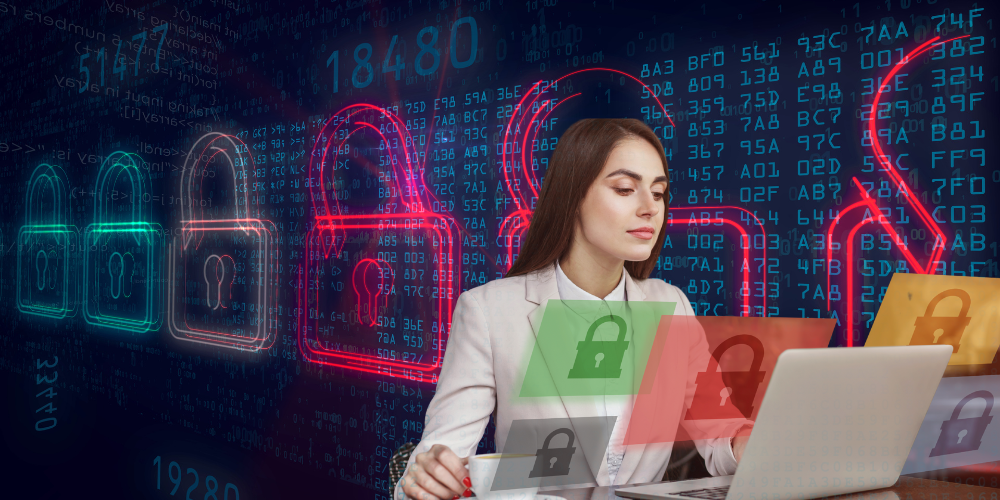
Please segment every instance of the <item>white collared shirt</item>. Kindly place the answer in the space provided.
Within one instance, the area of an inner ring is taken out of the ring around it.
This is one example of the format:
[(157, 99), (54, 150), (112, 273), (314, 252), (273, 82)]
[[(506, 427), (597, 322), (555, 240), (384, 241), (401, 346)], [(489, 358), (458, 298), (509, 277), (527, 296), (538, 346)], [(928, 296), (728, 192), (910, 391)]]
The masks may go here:
[[(606, 465), (601, 467), (597, 479), (599, 485), (608, 485), (613, 484), (620, 468), (625, 454), (626, 447), (623, 443), (634, 400), (634, 395), (605, 395), (604, 400), (604, 416), (616, 416), (617, 418), (611, 433), (609, 445), (606, 451), (604, 461)], [(561, 300), (603, 300), (582, 289), (570, 280), (562, 270), (557, 260), (556, 265), (556, 279), (559, 296)], [(626, 301), (625, 280), (625, 274), (623, 269), (620, 282), (615, 289), (604, 298), (605, 301)]]

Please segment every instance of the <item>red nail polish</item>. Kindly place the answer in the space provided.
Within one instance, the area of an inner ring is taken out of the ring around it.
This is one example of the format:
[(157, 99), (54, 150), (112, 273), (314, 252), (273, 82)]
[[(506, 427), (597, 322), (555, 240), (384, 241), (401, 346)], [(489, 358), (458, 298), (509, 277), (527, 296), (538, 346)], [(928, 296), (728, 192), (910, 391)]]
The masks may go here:
[(471, 481), (470, 477), (467, 477), (463, 479), (463, 483), (467, 488), (471, 488)]
[(464, 497), (471, 497), (472, 495), (472, 493), (471, 489), (467, 489), (463, 494)]
[(451, 499), (454, 500), (458, 500), (460, 497), (460, 495), (456, 495)]

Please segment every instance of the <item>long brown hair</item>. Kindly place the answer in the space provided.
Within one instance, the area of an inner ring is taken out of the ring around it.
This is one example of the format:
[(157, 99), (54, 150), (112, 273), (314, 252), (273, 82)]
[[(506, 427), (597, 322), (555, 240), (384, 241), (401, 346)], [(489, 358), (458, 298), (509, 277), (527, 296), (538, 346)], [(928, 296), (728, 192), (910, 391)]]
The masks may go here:
[[(522, 275), (549, 266), (568, 251), (571, 244), (578, 210), (589, 189), (603, 169), (613, 149), (622, 141), (629, 138), (637, 138), (647, 141), (659, 154), (665, 174), (669, 176), (667, 161), (661, 144), (653, 131), (644, 123), (635, 119), (585, 119), (576, 122), (561, 136), (546, 173), (535, 209), (520, 252), (506, 277)], [(665, 230), (668, 222), (669, 198), (665, 202), (666, 210), (656, 243), (648, 259), (641, 261), (626, 261), (624, 265), (630, 276), (637, 279), (646, 279), (654, 268), (665, 238)], [(669, 197), (669, 177), (667, 191)]]

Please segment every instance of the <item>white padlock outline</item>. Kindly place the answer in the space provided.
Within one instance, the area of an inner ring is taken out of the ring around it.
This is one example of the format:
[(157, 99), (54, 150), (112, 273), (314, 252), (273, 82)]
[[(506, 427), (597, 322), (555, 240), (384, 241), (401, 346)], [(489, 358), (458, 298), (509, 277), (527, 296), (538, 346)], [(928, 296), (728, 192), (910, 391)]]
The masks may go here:
[[(273, 263), (271, 222), (249, 218), (249, 202), (248, 195), (243, 196), (243, 203), (236, 202), (236, 218), (219, 220), (196, 218), (197, 214), (202, 212), (200, 203), (196, 203), (192, 187), (196, 179), (200, 179), (203, 170), (214, 157), (221, 154), (227, 160), (233, 172), (234, 193), (239, 201), (239, 193), (249, 194), (246, 165), (253, 165), (253, 160), (245, 143), (235, 136), (218, 132), (211, 132), (200, 137), (191, 148), (185, 161), (180, 183), (181, 215), (181, 234), (175, 237), (170, 246), (170, 264), (168, 284), (168, 325), (172, 336), (180, 340), (253, 352), (269, 348), (275, 341), (270, 323), (271, 295), (268, 287), (270, 268)], [(256, 323), (257, 327), (250, 337), (241, 337), (220, 332), (197, 331), (177, 321), (177, 310), (184, 286), (177, 287), (176, 276), (178, 268), (177, 258), (192, 244), (198, 245), (203, 237), (199, 234), (206, 231), (225, 231), (230, 232), (235, 230), (259, 236), (258, 255), (266, 261), (258, 274)], [(231, 146), (235, 158), (225, 149), (218, 145)], [(243, 167), (237, 166), (237, 158), (242, 159)], [(229, 142), (215, 145), (218, 140)], [(213, 152), (206, 158), (207, 151)]]

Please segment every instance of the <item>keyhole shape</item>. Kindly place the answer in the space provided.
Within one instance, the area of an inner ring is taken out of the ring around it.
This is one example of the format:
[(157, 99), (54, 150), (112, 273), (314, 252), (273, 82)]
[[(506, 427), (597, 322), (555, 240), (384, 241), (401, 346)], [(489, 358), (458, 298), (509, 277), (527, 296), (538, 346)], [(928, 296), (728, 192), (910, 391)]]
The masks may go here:
[(732, 388), (728, 387), (724, 387), (720, 392), (721, 399), (719, 407), (720, 406), (724, 406), (726, 402), (726, 401), (731, 395), (733, 391)]
[(228, 255), (223, 255), (219, 261), (217, 275), (221, 275), (218, 280), (219, 282), (219, 306), (225, 309), (229, 308), (226, 304), (231, 303), (231, 291), (235, 276), (235, 264), (233, 259)]
[(115, 252), (109, 256), (108, 265), (108, 269), (110, 281), (112, 298), (118, 299), (122, 292), (122, 284), (125, 270), (124, 259), (121, 253)]
[(48, 254), (46, 273), (47, 281), (49, 289), (55, 289), (59, 270), (61, 267), (61, 261), (58, 257), (58, 254), (52, 249)]
[(44, 250), (40, 250), (36, 255), (36, 285), (39, 291), (44, 290), (47, 282), (48, 256)]
[(934, 338), (933, 342), (937, 344), (940, 338), (944, 333), (944, 330), (942, 329), (938, 329), (933, 332)]
[(600, 352), (595, 355), (596, 365), (595, 363), (595, 368), (598, 368), (601, 362), (604, 358), (605, 356), (603, 352)]
[(214, 310), (220, 307), (227, 308), (224, 304), (228, 302), (231, 294), (231, 284), (234, 278), (234, 266), (232, 258), (227, 255), (220, 256), (213, 254), (206, 259), (203, 269), (207, 292), (207, 305)]
[(133, 255), (129, 252), (122, 255), (122, 271), (121, 294), (126, 298), (131, 296), (133, 279), (135, 271), (135, 263)]
[(968, 430), (964, 429), (958, 433), (958, 444), (962, 444), (961, 443), (964, 437), (968, 434)]
[(551, 457), (549, 461), (550, 463), (550, 469), (553, 468), (558, 459), (557, 457)]
[(220, 256), (213, 254), (206, 259), (203, 269), (204, 278), (206, 283), (207, 295), (207, 304), (214, 310), (218, 308), (221, 304), (221, 284), (225, 276), (225, 269)]

